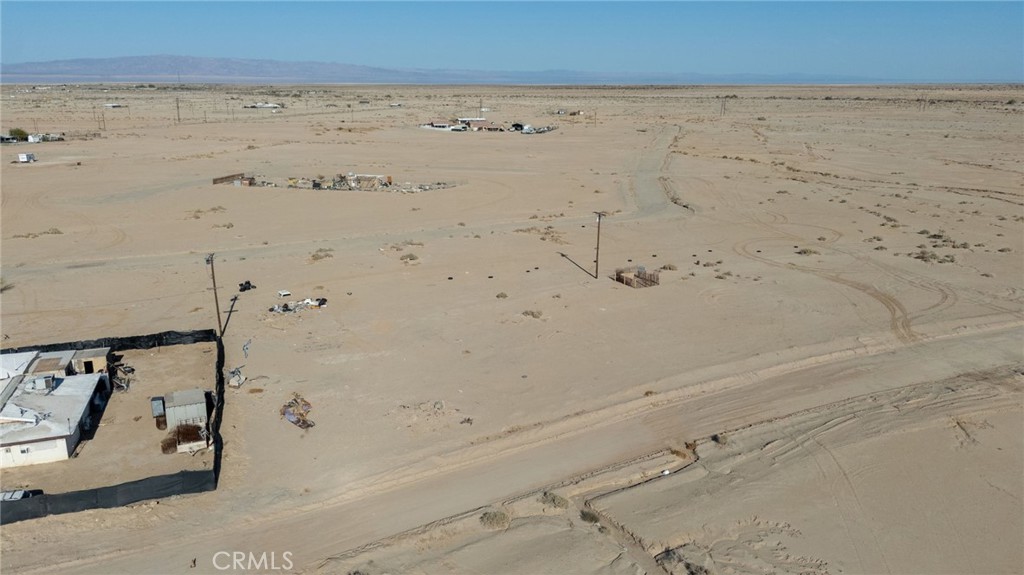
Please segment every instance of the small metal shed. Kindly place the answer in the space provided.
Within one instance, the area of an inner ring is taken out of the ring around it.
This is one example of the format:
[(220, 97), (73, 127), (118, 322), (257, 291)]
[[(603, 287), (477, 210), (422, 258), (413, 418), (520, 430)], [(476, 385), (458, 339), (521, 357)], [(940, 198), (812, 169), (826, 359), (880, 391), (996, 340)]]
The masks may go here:
[(208, 418), (206, 392), (200, 389), (194, 389), (171, 392), (164, 397), (164, 406), (168, 425), (172, 430), (181, 425), (197, 425), (205, 428)]

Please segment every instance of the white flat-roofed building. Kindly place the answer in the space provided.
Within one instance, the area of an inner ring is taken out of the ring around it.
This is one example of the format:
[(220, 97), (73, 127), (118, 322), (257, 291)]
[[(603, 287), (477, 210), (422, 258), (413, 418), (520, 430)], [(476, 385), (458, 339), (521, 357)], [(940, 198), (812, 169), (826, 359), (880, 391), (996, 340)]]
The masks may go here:
[(4, 386), (2, 394), (3, 404), (0, 408), (0, 468), (52, 462), (68, 459), (75, 451), (83, 432), (93, 426), (92, 414), (102, 408), (110, 394), (110, 384), (106, 373), (97, 373), (67, 376), (56, 376), (51, 373), (26, 373), (0, 381)]

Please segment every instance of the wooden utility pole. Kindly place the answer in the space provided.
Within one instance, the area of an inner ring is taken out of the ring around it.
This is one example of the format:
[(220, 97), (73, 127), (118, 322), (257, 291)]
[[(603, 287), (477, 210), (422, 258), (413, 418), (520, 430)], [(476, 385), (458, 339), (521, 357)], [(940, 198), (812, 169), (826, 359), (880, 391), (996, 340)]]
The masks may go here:
[(181, 122), (180, 113), (180, 99), (176, 97), (176, 123), (180, 123)]
[(602, 219), (605, 214), (604, 212), (594, 212), (597, 216), (597, 237), (595, 255), (595, 261), (594, 259), (595, 267), (594, 277), (596, 280), (599, 276), (599, 259), (600, 241), (601, 223)]
[(215, 253), (210, 253), (206, 259), (206, 263), (210, 266), (212, 282), (215, 300), (215, 308), (218, 324), (218, 337), (223, 337), (223, 326), (221, 314), (219, 306), (219, 301), (216, 281), (215, 277), (214, 260)]

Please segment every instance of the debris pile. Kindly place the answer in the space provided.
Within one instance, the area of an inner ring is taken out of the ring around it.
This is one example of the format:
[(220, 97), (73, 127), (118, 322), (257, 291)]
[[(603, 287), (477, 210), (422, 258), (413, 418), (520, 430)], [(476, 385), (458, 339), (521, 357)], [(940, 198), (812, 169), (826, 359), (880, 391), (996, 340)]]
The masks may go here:
[(307, 298), (300, 301), (293, 301), (275, 305), (267, 310), (274, 313), (292, 313), (307, 309), (318, 309), (327, 306), (327, 298)]
[(308, 414), (312, 408), (311, 404), (298, 393), (293, 393), (293, 398), (283, 405), (280, 411), (280, 415), (285, 419), (302, 429), (307, 429), (316, 426), (314, 422), (308, 419)]
[(264, 176), (247, 176), (243, 173), (238, 173), (219, 177), (213, 178), (212, 183), (214, 185), (230, 183), (235, 186), (254, 187), (277, 187), (277, 184), (261, 179)]
[(253, 284), (248, 280), (245, 281), (239, 284), (239, 292), (244, 292), (250, 290), (256, 289), (257, 286)]
[(642, 288), (660, 285), (660, 277), (659, 270), (648, 271), (644, 266), (632, 266), (625, 268), (618, 268), (615, 272), (615, 280), (628, 286), (635, 288)]
[(229, 373), (229, 378), (228, 385), (233, 388), (239, 388), (247, 381), (247, 377), (241, 373), (241, 369), (245, 366), (241, 366), (231, 370)]
[(243, 173), (234, 174), (213, 178), (213, 184), (231, 184), (244, 187), (285, 187), (289, 189), (351, 191), (389, 191), (403, 193), (410, 193), (454, 187), (457, 184), (446, 182), (420, 183), (400, 183), (393, 182), (392, 176), (350, 173), (338, 174), (331, 179), (321, 175), (314, 178), (302, 177), (288, 177), (285, 182), (280, 183), (266, 180), (263, 175), (247, 176)]

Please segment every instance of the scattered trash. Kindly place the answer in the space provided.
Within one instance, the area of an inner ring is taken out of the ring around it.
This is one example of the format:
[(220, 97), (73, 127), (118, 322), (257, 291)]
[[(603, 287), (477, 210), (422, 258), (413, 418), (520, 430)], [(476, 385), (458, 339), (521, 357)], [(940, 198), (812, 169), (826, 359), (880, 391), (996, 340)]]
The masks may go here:
[(309, 402), (297, 393), (293, 393), (293, 397), (290, 401), (283, 405), (280, 411), (281, 416), (290, 422), (302, 429), (307, 429), (315, 426), (315, 423), (307, 418), (307, 414), (311, 411), (312, 407)]
[(282, 304), (277, 304), (267, 310), (274, 313), (292, 313), (306, 309), (317, 309), (326, 307), (327, 303), (327, 298), (307, 298), (300, 301), (292, 301)]
[(249, 279), (239, 284), (239, 292), (243, 292), (251, 290), (256, 289), (257, 286), (253, 285)]
[(242, 366), (240, 366), (229, 371), (229, 378), (228, 385), (233, 388), (239, 388), (246, 382), (247, 378), (241, 372)]
[(122, 392), (126, 392), (130, 391), (132, 381), (132, 377), (136, 370), (131, 366), (120, 363), (115, 363), (109, 366), (109, 372), (113, 386), (113, 391)]

